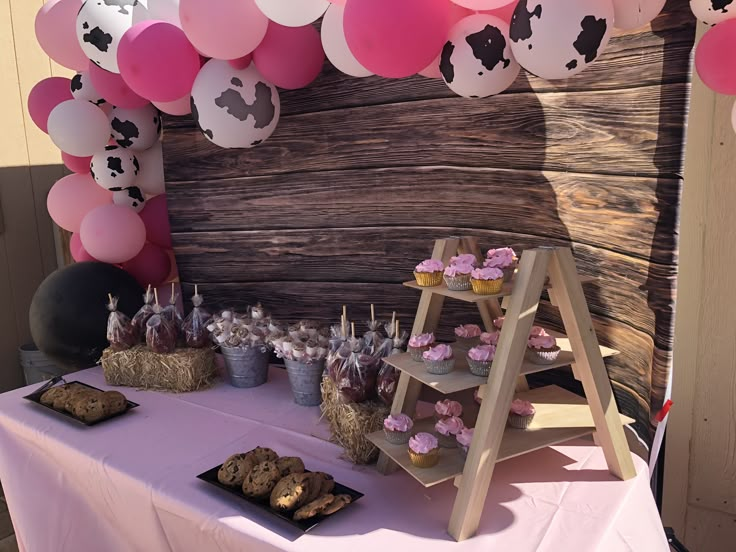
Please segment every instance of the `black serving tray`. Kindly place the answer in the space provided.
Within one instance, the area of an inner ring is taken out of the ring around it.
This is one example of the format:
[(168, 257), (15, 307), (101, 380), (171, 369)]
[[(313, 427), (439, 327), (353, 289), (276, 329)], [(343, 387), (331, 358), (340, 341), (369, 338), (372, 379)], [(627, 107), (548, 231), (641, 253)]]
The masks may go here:
[(42, 404), (40, 400), (43, 394), (57, 383), (63, 382), (69, 384), (74, 383), (88, 388), (93, 390), (104, 391), (82, 382), (76, 381), (65, 382), (62, 378), (55, 378), (34, 392), (22, 398), (37, 404), (45, 409), (65, 417), (78, 423), (89, 427), (97, 425), (108, 421), (125, 414), (132, 409), (141, 406), (134, 402), (127, 400), (127, 406), (125, 410), (119, 413), (103, 419), (93, 422), (85, 422), (68, 412), (54, 409), (53, 407)]
[(317, 516), (305, 520), (295, 521), (288, 515), (278, 512), (270, 507), (267, 501), (264, 502), (244, 496), (240, 488), (234, 487), (230, 487), (219, 482), (217, 475), (222, 464), (196, 476), (201, 480), (217, 487), (227, 492), (245, 502), (274, 517), (284, 521), (290, 525), (303, 533), (307, 533), (319, 525), (324, 521), (333, 517), (350, 508), (359, 499), (365, 495), (353, 489), (336, 482), (332, 494), (336, 495), (340, 494), (344, 494), (348, 495), (352, 498), (352, 502), (333, 514), (328, 516)]

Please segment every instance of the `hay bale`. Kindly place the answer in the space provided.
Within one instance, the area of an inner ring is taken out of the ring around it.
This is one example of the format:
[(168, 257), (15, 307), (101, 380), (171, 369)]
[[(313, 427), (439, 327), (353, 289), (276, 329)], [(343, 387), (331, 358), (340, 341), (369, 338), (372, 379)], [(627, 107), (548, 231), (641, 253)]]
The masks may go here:
[(116, 352), (108, 348), (103, 352), (102, 363), (105, 378), (107, 385), (134, 387), (147, 390), (182, 392), (189, 392), (209, 387), (216, 378), (215, 356), (211, 349), (199, 349), (181, 348), (170, 354), (155, 353), (144, 346), (140, 345), (128, 350)]
[(362, 403), (341, 403), (335, 383), (329, 377), (325, 376), (322, 382), (322, 392), (323, 400), (321, 409), (330, 426), (332, 440), (343, 448), (346, 456), (350, 461), (356, 464), (370, 464), (377, 460), (379, 451), (372, 443), (365, 438), (366, 435), (382, 429), (384, 419), (389, 415), (390, 409), (385, 405), (377, 401), (369, 401)]

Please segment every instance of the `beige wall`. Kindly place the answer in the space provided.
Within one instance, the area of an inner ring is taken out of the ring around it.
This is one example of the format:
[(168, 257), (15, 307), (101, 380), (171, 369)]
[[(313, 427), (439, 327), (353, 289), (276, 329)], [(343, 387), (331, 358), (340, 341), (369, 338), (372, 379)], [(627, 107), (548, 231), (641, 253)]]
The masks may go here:
[(26, 104), (27, 95), (36, 82), (51, 75), (68, 75), (68, 71), (52, 63), (37, 44), (34, 32), (35, 14), (43, 4), (43, 0), (0, 0), (0, 118), (3, 128), (0, 136), (0, 391), (20, 385), (22, 380), (16, 352), (19, 345), (30, 341), (27, 313), (33, 294), (43, 278), (57, 267), (54, 227), (46, 211), (46, 196), (52, 184), (64, 174), (59, 152), (44, 133), (33, 124), (27, 113)]
[[(693, 552), (719, 552), (736, 549), (736, 398), (736, 301), (734, 293), (734, 272), (736, 268), (736, 135), (731, 126), (731, 114), (734, 98), (712, 94), (694, 74), (688, 129), (685, 180), (681, 209), (680, 271), (678, 281), (674, 359), (673, 404), (668, 427), (665, 477), (664, 524), (673, 526), (680, 537)], [(698, 32), (700, 37), (708, 27), (701, 24)]]

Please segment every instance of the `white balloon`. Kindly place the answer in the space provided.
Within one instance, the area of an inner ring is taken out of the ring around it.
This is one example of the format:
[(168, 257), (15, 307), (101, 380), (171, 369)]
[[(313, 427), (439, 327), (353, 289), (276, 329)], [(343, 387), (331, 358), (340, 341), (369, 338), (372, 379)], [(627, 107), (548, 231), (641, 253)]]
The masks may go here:
[(72, 95), (75, 99), (86, 100), (100, 107), (107, 103), (105, 99), (101, 96), (92, 83), (88, 72), (84, 71), (76, 74), (71, 80), (71, 84), (70, 86)]
[(161, 194), (165, 192), (165, 184), (162, 145), (159, 140), (150, 149), (136, 153), (140, 166), (139, 174), (134, 184), (146, 194), (152, 196)]
[(100, 108), (85, 100), (72, 99), (62, 102), (51, 111), (48, 120), (48, 134), (57, 147), (68, 154), (80, 157), (91, 156), (104, 149), (110, 138), (110, 123), (106, 114)]
[(154, 20), (167, 22), (181, 28), (181, 23), (179, 15), (179, 0), (138, 0), (138, 4), (134, 9), (134, 14), (133, 18), (134, 24), (144, 21), (150, 20)]
[(498, 18), (490, 15), (476, 14), (464, 18), (452, 27), (440, 58), (440, 70), (446, 85), (458, 95), (470, 98), (482, 98), (497, 94), (505, 90), (514, 82), (520, 71), (520, 66), (513, 57), (508, 36), (510, 26)]
[(104, 188), (113, 191), (118, 191), (133, 185), (138, 174), (140, 166), (138, 161), (132, 151), (116, 146), (112, 145), (104, 147), (104, 150), (93, 155), (90, 165), (90, 173), (98, 184)]
[(690, 3), (691, 10), (698, 19), (708, 24), (713, 25), (736, 17), (736, 3), (732, 0), (691, 0)]
[(609, 42), (613, 27), (614, 13), (612, 0), (568, 0), (564, 2), (557, 0), (520, 0), (513, 15), (510, 28), (510, 34), (512, 51), (519, 64), (531, 73), (545, 79), (565, 79), (582, 71), (601, 54)]
[(161, 136), (162, 130), (161, 114), (153, 105), (149, 104), (141, 108), (131, 109), (116, 107), (112, 110), (111, 118), (112, 136), (118, 145), (136, 151), (143, 151), (153, 146)]
[(255, 0), (256, 6), (271, 20), (282, 25), (292, 27), (297, 27), (310, 24), (318, 19), (322, 16), (330, 5), (330, 2), (326, 0)]
[(136, 186), (132, 186), (113, 192), (113, 203), (117, 205), (121, 205), (132, 209), (136, 212), (140, 212), (145, 206), (146, 199), (145, 199), (144, 194), (140, 188)]
[(118, 73), (117, 52), (119, 42), (123, 35), (133, 24), (133, 13), (138, 4), (136, 0), (87, 0), (82, 6), (77, 17), (77, 36), (82, 49), (89, 59), (99, 66), (111, 72)]
[(336, 68), (345, 74), (357, 77), (365, 77), (373, 75), (370, 71), (364, 68), (356, 59), (348, 47), (343, 28), (344, 6), (333, 4), (327, 10), (324, 16), (321, 28), (321, 37), (323, 48), (327, 57)]
[(194, 83), (192, 93), (192, 115), (201, 130), (210, 141), (224, 148), (248, 148), (258, 145), (269, 137), (275, 129), (280, 115), (280, 103), (278, 91), (274, 85), (264, 79), (253, 64), (242, 70), (235, 69), (226, 61), (212, 59), (203, 66)]
[(623, 30), (632, 30), (648, 24), (657, 17), (664, 7), (666, 0), (613, 0), (614, 12), (614, 27)]

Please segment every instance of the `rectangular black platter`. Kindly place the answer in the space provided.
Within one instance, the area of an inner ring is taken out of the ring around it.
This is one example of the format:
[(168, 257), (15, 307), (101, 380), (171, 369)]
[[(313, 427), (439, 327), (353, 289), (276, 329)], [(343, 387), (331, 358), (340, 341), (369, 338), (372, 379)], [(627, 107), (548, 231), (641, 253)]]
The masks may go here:
[[(130, 410), (141, 405), (128, 400), (126, 410), (114, 415), (95, 422), (85, 422), (76, 417), (72, 414), (66, 411), (57, 410), (49, 406), (42, 404), (40, 400), (41, 397), (47, 389), (43, 389), (27, 395), (23, 398), (39, 405), (40, 406), (57, 414), (65, 417), (85, 426), (92, 426), (103, 423), (125, 414)], [(69, 384), (74, 383), (89, 388), (93, 390), (102, 391), (102, 390), (79, 381), (66, 382)]]
[(337, 512), (329, 516), (318, 516), (305, 520), (295, 521), (289, 516), (271, 509), (267, 502), (262, 502), (245, 496), (240, 489), (231, 487), (221, 484), (218, 480), (217, 475), (221, 465), (219, 465), (197, 476), (197, 478), (219, 488), (265, 512), (276, 518), (280, 519), (286, 522), (303, 533), (307, 533), (319, 525), (324, 521), (337, 515), (351, 507), (357, 500), (365, 495), (353, 489), (336, 482), (332, 494), (346, 494), (352, 497), (352, 502)]

